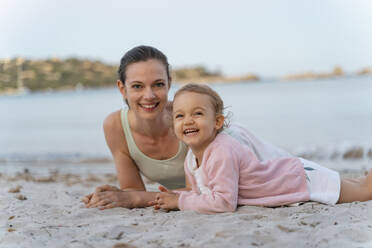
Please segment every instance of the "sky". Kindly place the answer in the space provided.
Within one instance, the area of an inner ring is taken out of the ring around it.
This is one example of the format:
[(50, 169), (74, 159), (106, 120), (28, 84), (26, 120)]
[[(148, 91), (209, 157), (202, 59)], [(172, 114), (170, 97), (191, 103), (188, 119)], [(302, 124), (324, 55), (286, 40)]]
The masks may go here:
[(279, 76), (307, 71), (320, 72), (330, 71), (337, 65), (351, 73), (366, 67), (372, 67), (372, 1), (366, 0), (235, 0), (224, 1), (216, 0), (190, 0), (186, 1), (168, 0), (147, 1), (143, 0), (63, 0), (0, 0), (0, 58), (12, 58), (18, 56), (36, 59), (55, 57), (65, 58), (74, 56), (82, 58), (97, 59), (117, 66), (124, 52), (139, 44), (155, 46), (166, 54), (172, 67), (177, 68), (185, 66), (203, 65), (212, 70), (220, 70), (227, 75), (242, 75), (250, 73), (265, 77)]

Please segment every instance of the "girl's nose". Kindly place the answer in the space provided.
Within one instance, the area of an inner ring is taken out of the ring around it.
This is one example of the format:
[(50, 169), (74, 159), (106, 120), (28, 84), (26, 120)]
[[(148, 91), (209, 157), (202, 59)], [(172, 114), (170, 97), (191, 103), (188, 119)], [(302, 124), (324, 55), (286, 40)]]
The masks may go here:
[(194, 122), (194, 121), (192, 117), (193, 116), (186, 116), (184, 119), (184, 124), (186, 125), (195, 123)]

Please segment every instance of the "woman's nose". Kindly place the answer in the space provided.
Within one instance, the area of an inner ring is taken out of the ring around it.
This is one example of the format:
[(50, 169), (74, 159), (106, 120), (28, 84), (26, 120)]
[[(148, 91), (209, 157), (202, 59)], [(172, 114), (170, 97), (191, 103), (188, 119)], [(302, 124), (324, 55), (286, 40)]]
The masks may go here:
[(144, 97), (146, 99), (152, 99), (156, 96), (155, 95), (153, 91), (152, 88), (148, 88), (145, 90)]

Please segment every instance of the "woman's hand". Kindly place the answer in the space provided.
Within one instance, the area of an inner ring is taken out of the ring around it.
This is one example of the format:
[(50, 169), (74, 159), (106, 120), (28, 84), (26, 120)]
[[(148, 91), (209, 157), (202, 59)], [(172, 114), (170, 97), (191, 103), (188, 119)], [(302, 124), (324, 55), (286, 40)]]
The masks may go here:
[(86, 205), (87, 208), (98, 208), (101, 210), (118, 207), (131, 208), (133, 208), (134, 204), (134, 192), (127, 191), (123, 191), (119, 190), (120, 191), (109, 191), (97, 192), (93, 194), (89, 201)]
[(108, 185), (104, 185), (96, 188), (95, 192), (85, 196), (82, 200), (87, 208), (94, 208), (96, 207), (102, 210), (105, 209), (119, 207), (131, 208), (133, 205), (133, 197), (129, 192), (125, 192), (114, 186)]
[(174, 193), (170, 191), (164, 187), (163, 186), (159, 186), (159, 190), (162, 192), (156, 195), (156, 199), (148, 204), (153, 205), (154, 209), (177, 210), (175, 209), (178, 209), (178, 202), (179, 194), (175, 193)]
[(109, 191), (121, 191), (120, 189), (114, 186), (109, 185), (105, 184), (107, 185), (100, 186), (96, 188), (95, 193), (94, 193), (92, 193), (83, 197), (82, 200), (85, 204), (85, 205), (89, 204), (91, 199), (92, 199), (93, 195), (96, 193), (102, 192)]

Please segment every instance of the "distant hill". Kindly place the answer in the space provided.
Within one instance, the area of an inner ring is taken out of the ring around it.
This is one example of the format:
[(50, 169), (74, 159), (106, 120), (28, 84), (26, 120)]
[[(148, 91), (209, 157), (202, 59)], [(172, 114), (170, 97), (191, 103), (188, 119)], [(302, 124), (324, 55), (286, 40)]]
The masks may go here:
[[(41, 60), (34, 60), (19, 58), (11, 59), (0, 59), (0, 94), (18, 94), (19, 92), (30, 91), (67, 90), (82, 88), (115, 87), (117, 79), (117, 65), (106, 64), (100, 61), (74, 58), (63, 59), (53, 58)], [(202, 65), (176, 68), (171, 71), (173, 82), (180, 83), (191, 83), (240, 82), (244, 82), (259, 81), (260, 79), (256, 74), (247, 74), (242, 76), (228, 77), (224, 76), (222, 72), (218, 70), (214, 71), (208, 69)], [(332, 72), (320, 73), (307, 72), (287, 75), (277, 80), (292, 80), (296, 81), (309, 80), (313, 80), (337, 77), (372, 75), (372, 68), (367, 67), (355, 73), (346, 75), (341, 67), (336, 66)]]
[[(117, 75), (117, 65), (109, 65), (101, 62), (75, 58), (62, 59), (54, 58), (42, 60), (32, 60), (20, 58), (4, 59), (0, 60), (0, 92), (5, 92), (12, 93), (16, 89), (21, 87), (32, 91), (59, 90), (79, 88), (85, 87), (89, 88), (102, 87), (112, 87), (116, 85)], [(250, 75), (239, 77), (224, 77), (220, 71), (211, 71), (200, 65), (198, 66), (179, 68), (172, 70), (172, 78), (174, 82), (186, 83), (187, 82), (224, 82), (258, 80), (258, 76)]]
[(51, 89), (68, 89), (78, 87), (105, 87), (115, 85), (117, 77), (116, 72), (116, 66), (108, 65), (98, 61), (93, 61), (81, 59), (71, 58), (63, 60), (58, 59), (34, 60), (23, 59), (17, 58), (18, 59), (0, 60), (0, 90), (4, 90), (7, 88), (16, 88), (19, 83), (30, 90), (35, 91)]
[(221, 71), (210, 71), (205, 66), (199, 65), (200, 66), (189, 67), (177, 68), (172, 71), (172, 78), (174, 82), (181, 83), (204, 83), (227, 82), (233, 82), (254, 81), (259, 81), (258, 75), (248, 74), (241, 76), (225, 77)]

